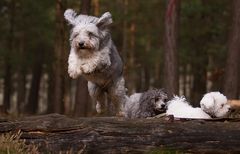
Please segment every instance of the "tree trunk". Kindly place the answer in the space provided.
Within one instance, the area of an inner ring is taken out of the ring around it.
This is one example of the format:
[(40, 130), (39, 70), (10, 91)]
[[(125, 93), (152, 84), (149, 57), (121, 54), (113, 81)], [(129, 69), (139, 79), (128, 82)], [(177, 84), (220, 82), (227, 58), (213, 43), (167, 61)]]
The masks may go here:
[[(137, 81), (136, 75), (137, 71), (135, 65), (136, 58), (135, 57), (135, 51), (136, 43), (135, 39), (136, 35), (136, 24), (134, 20), (134, 18), (130, 25), (129, 34), (130, 32), (129, 41), (129, 48), (127, 52), (128, 52), (128, 63), (127, 61), (128, 65), (128, 71), (127, 69), (128, 80), (126, 81), (130, 81), (128, 83), (129, 92), (131, 93), (136, 92), (136, 87), (137, 89), (136, 85)], [(135, 5), (134, 1), (133, 4), (134, 5)]]
[(26, 106), (25, 111), (30, 114), (37, 114), (38, 109), (39, 95), (40, 83), (42, 74), (43, 56), (43, 51), (36, 51), (36, 58), (35, 63), (32, 69), (33, 71), (32, 75), (31, 86), (28, 99), (28, 104)]
[(39, 153), (94, 153), (98, 154), (143, 153), (223, 153), (240, 153), (240, 133), (239, 129), (240, 119), (199, 120), (184, 120), (172, 121), (167, 118), (153, 119), (133, 119), (131, 120), (118, 117), (108, 117), (80, 118), (74, 119), (64, 116), (56, 114), (50, 114), (52, 115), (47, 115), (32, 117), (27, 117), (20, 120), (9, 121), (5, 119), (5, 122), (0, 122), (0, 132), (3, 133), (16, 132), (21, 131), (22, 133), (20, 139), (25, 141), (26, 144), (33, 144), (38, 147)]
[(56, 7), (55, 11), (56, 11), (55, 15), (56, 25), (55, 37), (54, 56), (54, 61), (52, 65), (52, 71), (50, 79), (52, 83), (51, 84), (52, 91), (49, 93), (49, 97), (51, 97), (49, 100), (49, 105), (48, 112), (63, 113), (64, 113), (64, 102), (65, 104), (64, 93), (66, 84), (65, 83), (67, 79), (66, 78), (67, 74), (65, 73), (67, 72), (66, 65), (67, 60), (66, 49), (66, 41), (65, 24), (63, 16), (64, 11), (65, 1), (63, 0), (56, 0)]
[[(127, 20), (124, 20), (123, 23), (123, 28), (122, 32), (124, 33), (122, 33), (123, 37), (122, 35), (123, 40), (122, 43), (123, 41), (122, 46), (122, 55), (124, 59), (127, 59), (128, 43), (128, 24)], [(122, 4), (123, 6), (123, 10), (124, 8), (123, 12), (124, 16), (127, 16), (128, 14), (128, 7), (129, 3), (128, 0), (120, 1), (124, 4)]]
[[(149, 89), (150, 85), (151, 75), (150, 73), (151, 69), (150, 70), (148, 61), (144, 61), (143, 65), (145, 66), (143, 66), (144, 72), (144, 77), (143, 81), (144, 81), (143, 83), (142, 90), (144, 90), (144, 91)], [(150, 54), (151, 48), (151, 37), (148, 36), (146, 41), (146, 45), (145, 52), (146, 57), (148, 57), (149, 52)]]
[[(159, 60), (157, 61), (156, 61), (155, 65), (154, 69), (155, 67), (154, 72), (154, 86), (156, 87), (160, 87), (161, 85), (161, 75), (160, 74), (161, 70), (160, 72), (161, 68), (161, 64)], [(159, 58), (161, 58), (160, 55)]]
[[(12, 88), (12, 80), (11, 65), (9, 60), (11, 59), (9, 57), (8, 59), (8, 55), (6, 59), (5, 57), (5, 65), (4, 80), (4, 93), (3, 102), (4, 112), (5, 112), (9, 111), (11, 106), (10, 105), (11, 98)], [(9, 54), (11, 53), (6, 53)]]
[[(199, 103), (198, 103), (201, 99), (202, 98), (204, 93), (206, 93), (206, 83), (207, 85), (206, 81), (206, 77), (205, 79), (207, 71), (206, 68), (207, 70), (207, 68), (201, 64), (193, 64), (192, 68), (194, 69), (193, 72), (193, 87), (191, 93), (191, 101), (194, 103), (191, 105), (195, 106), (199, 106)], [(201, 54), (202, 55), (196, 54), (196, 56), (205, 56)], [(204, 64), (208, 65), (207, 64), (207, 59)], [(199, 51), (198, 53), (200, 53)]]
[(238, 0), (233, 0), (233, 7), (232, 5), (233, 15), (232, 26), (231, 31), (229, 37), (229, 45), (227, 59), (225, 73), (224, 93), (229, 99), (235, 99), (239, 98), (239, 89), (238, 87), (240, 83), (240, 64), (239, 60), (240, 54), (240, 1)]
[(53, 87), (53, 79), (54, 81), (53, 76), (53, 69), (51, 66), (48, 71), (49, 78), (48, 79), (48, 88), (47, 97), (48, 95), (47, 102), (48, 100), (47, 109), (47, 113), (53, 113), (54, 111), (54, 106), (52, 93), (54, 85)]
[(9, 9), (10, 13), (9, 14), (9, 26), (10, 26), (9, 30), (8, 47), (8, 51), (5, 56), (4, 77), (4, 88), (3, 101), (3, 105), (5, 112), (9, 110), (10, 110), (11, 104), (10, 105), (11, 101), (12, 85), (12, 68), (10, 59), (11, 59), (12, 54), (13, 50), (14, 42), (15, 20), (15, 0), (13, 0), (10, 2)]
[(26, 97), (26, 71), (22, 66), (18, 72), (18, 78), (17, 93), (17, 109), (18, 113), (22, 113), (24, 105), (26, 100), (25, 101)]
[[(87, 81), (82, 77), (81, 77), (77, 79), (77, 85), (75, 98), (75, 102), (74, 115), (77, 116), (87, 116), (88, 106), (90, 102), (89, 97), (87, 85)], [(81, 4), (80, 11), (81, 14), (87, 14), (87, 16), (90, 12), (91, 4), (91, 0), (81, 0)]]
[(26, 99), (26, 71), (25, 54), (25, 32), (22, 32), (20, 40), (19, 53), (19, 63), (20, 65), (18, 67), (17, 88), (17, 109), (18, 113), (20, 113), (24, 111), (23, 109)]
[(100, 10), (99, 0), (93, 0), (94, 16), (99, 16)]
[(82, 14), (89, 15), (91, 10), (91, 0), (79, 0), (81, 1), (80, 10), (81, 15)]
[(169, 95), (178, 94), (179, 81), (178, 76), (178, 55), (177, 51), (178, 31), (179, 22), (180, 6), (180, 0), (168, 0), (167, 5), (165, 20), (165, 40), (164, 65), (164, 80), (163, 84), (166, 91)]
[(89, 100), (89, 95), (87, 86), (87, 82), (83, 77), (79, 77), (77, 80), (77, 85), (75, 97), (75, 104), (76, 102), (74, 110), (74, 116), (79, 116), (84, 117), (82, 116), (87, 116), (89, 104), (90, 103)]
[(24, 69), (25, 68), (21, 68), (18, 73), (18, 83), (17, 87), (18, 85), (17, 90), (17, 107), (18, 113), (22, 113), (24, 104), (25, 104), (26, 92), (26, 73)]

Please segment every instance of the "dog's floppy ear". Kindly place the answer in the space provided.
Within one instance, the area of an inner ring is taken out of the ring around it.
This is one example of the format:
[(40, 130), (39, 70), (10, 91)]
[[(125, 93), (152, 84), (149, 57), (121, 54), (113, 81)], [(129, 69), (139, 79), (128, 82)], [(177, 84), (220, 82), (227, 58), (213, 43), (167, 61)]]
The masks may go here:
[(76, 25), (75, 19), (77, 15), (77, 14), (74, 10), (70, 9), (68, 9), (64, 12), (64, 16), (68, 23), (74, 26)]
[(200, 104), (201, 105), (203, 105), (207, 108), (213, 107), (215, 103), (215, 99), (211, 96), (209, 98), (209, 95), (203, 95), (205, 96), (201, 99)]
[(112, 14), (111, 16), (110, 12), (107, 12), (105, 13), (98, 19), (97, 24), (96, 24), (98, 28), (102, 29), (106, 28), (113, 22), (112, 19)]

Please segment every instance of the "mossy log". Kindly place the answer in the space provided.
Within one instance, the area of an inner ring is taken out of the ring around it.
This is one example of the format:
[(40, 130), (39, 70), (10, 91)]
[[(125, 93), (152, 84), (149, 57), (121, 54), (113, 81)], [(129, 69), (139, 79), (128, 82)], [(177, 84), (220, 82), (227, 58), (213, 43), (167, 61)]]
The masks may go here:
[(24, 139), (26, 144), (33, 144), (37, 146), (40, 152), (55, 153), (63, 152), (82, 153), (92, 153), (96, 154), (101, 153), (105, 154), (112, 153), (147, 153), (165, 151), (169, 151), (195, 153), (240, 153), (240, 120), (238, 119), (197, 120), (175, 120), (167, 117), (151, 119), (131, 119), (133, 120), (117, 117), (102, 117), (80, 118), (69, 118), (69, 117), (57, 114), (52, 114), (48, 115), (44, 115), (22, 118), (14, 121), (12, 120), (1, 120), (0, 125), (0, 134), (21, 131), (22, 133), (20, 139)]

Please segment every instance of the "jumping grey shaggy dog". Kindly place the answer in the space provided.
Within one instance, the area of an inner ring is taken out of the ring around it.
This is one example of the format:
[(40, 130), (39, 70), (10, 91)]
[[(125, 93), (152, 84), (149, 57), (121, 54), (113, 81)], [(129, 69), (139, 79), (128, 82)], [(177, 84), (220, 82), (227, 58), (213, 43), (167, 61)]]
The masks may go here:
[(105, 97), (104, 93), (106, 93), (112, 102), (116, 103), (122, 107), (128, 99), (125, 88), (125, 81), (123, 77), (123, 63), (115, 46), (111, 38), (109, 31), (109, 26), (113, 23), (112, 18), (109, 12), (104, 13), (101, 17), (97, 17), (84, 15), (77, 15), (77, 13), (71, 9), (65, 10), (64, 16), (68, 23), (72, 25), (72, 29), (70, 39), (71, 48), (68, 61), (68, 72), (70, 77), (75, 78), (81, 75), (85, 77), (88, 81), (88, 88), (90, 96), (97, 102), (96, 107), (97, 112), (100, 113), (101, 111), (101, 104), (105, 103)]
[(125, 108), (125, 113), (124, 113), (126, 118), (141, 118), (152, 117), (160, 113), (165, 111), (165, 107), (167, 100), (167, 94), (162, 90), (164, 89), (152, 89), (154, 90), (149, 90), (145, 92), (141, 93), (136, 93), (132, 95), (131, 94), (129, 101), (126, 103)]

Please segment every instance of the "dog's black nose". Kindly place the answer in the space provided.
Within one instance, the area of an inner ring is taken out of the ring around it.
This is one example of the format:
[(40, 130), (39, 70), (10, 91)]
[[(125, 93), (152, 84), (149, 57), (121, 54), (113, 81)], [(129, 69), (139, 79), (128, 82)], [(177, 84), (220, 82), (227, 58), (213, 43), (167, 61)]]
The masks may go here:
[(84, 46), (84, 42), (82, 41), (83, 42), (79, 42), (78, 44), (80, 48), (83, 48)]
[(161, 104), (161, 108), (165, 108), (166, 105), (165, 104)]
[(231, 112), (235, 112), (236, 110), (237, 109), (229, 108), (228, 112), (231, 113)]

